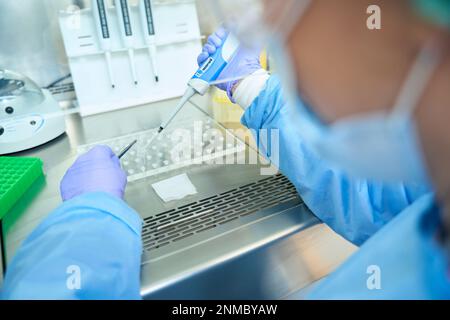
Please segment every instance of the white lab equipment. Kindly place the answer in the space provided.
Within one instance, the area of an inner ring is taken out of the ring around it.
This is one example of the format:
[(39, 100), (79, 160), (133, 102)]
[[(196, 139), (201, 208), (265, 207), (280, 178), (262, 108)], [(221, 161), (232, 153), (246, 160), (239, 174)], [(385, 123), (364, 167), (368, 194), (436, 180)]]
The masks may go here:
[(148, 47), (148, 51), (150, 59), (152, 65), (152, 69), (154, 76), (155, 82), (159, 82), (159, 75), (157, 67), (157, 58), (156, 39), (155, 32), (153, 11), (152, 4), (152, 0), (140, 0), (139, 5), (140, 14), (142, 27), (143, 29), (143, 34)]
[(131, 73), (133, 78), (134, 84), (137, 85), (138, 81), (136, 70), (135, 60), (134, 53), (134, 43), (133, 28), (131, 22), (131, 17), (129, 4), (127, 0), (116, 0), (115, 5), (120, 31), (124, 45), (127, 49), (130, 62)]
[(38, 87), (32, 80), (18, 73), (12, 71), (0, 69), (0, 154), (6, 154), (20, 151), (32, 148), (45, 143), (59, 136), (65, 132), (65, 123), (64, 118), (60, 112), (58, 104), (49, 91)]
[(112, 88), (115, 88), (115, 84), (114, 75), (112, 67), (111, 54), (111, 36), (107, 8), (104, 0), (93, 0), (92, 5), (92, 11), (94, 18), (96, 26), (98, 38), (99, 43), (101, 48), (104, 52), (110, 80)]
[[(105, 6), (110, 36), (110, 48), (115, 86), (113, 91), (105, 60), (105, 51), (100, 43), (98, 25), (91, 9), (83, 9), (75, 13), (61, 10), (59, 22), (64, 41), (65, 51), (67, 55), (81, 115), (84, 116), (173, 98), (181, 96), (186, 88), (186, 79), (190, 78), (197, 68), (196, 60), (201, 48), (201, 37), (195, 0), (189, 0), (165, 2), (155, 1), (151, 2), (152, 8), (153, 26), (157, 33), (154, 39), (155, 52), (157, 49), (157, 59), (153, 60), (156, 66), (152, 68), (152, 59), (149, 59), (148, 30), (142, 29), (139, 6), (130, 4), (124, 7), (129, 8), (127, 23), (132, 29), (132, 37), (125, 38), (128, 44), (124, 44), (124, 33), (121, 29), (126, 25), (118, 22), (123, 21), (122, 14), (117, 15), (117, 10), (111, 6)], [(134, 58), (139, 84), (134, 84), (134, 77), (130, 70), (129, 47), (133, 48)], [(159, 82), (155, 81), (153, 69), (157, 69)], [(73, 24), (74, 18), (79, 22), (75, 28)]]

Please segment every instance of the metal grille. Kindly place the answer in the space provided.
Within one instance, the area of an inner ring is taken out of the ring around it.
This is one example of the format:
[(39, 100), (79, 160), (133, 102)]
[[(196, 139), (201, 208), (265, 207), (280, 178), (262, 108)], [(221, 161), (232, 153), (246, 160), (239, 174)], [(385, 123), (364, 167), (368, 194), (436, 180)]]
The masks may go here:
[(180, 240), (201, 232), (240, 218), (294, 199), (299, 198), (295, 188), (285, 176), (278, 174), (247, 185), (242, 186), (171, 210), (160, 213), (148, 218), (144, 219), (143, 234), (143, 244), (144, 250), (149, 251)]

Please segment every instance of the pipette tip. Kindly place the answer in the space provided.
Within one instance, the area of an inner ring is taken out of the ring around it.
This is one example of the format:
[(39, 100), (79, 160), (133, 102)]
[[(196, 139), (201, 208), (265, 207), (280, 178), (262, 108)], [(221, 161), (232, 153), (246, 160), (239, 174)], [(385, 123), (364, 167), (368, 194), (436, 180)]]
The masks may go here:
[(111, 86), (114, 90), (115, 86), (113, 83)]
[(138, 85), (138, 81), (134, 81), (134, 84), (137, 85)]
[(158, 134), (165, 129), (163, 127), (159, 127), (157, 134), (158, 132)]
[(155, 76), (155, 82), (159, 82), (159, 77), (157, 76)]

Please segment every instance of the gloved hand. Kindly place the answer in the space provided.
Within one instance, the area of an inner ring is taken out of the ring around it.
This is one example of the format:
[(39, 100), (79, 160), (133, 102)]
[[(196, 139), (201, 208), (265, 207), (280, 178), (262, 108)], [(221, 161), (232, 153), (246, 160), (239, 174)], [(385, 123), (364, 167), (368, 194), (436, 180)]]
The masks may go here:
[[(261, 67), (259, 58), (260, 56), (260, 50), (245, 48), (241, 46), (225, 69), (222, 71), (217, 80), (236, 78), (240, 77), (242, 78), (262, 68)], [(217, 48), (221, 47), (229, 32), (225, 28), (221, 27), (216, 32), (209, 36), (207, 42), (204, 46), (202, 52), (196, 59), (200, 67), (208, 57), (216, 52)], [(232, 95), (234, 87), (239, 80), (240, 79), (222, 83), (215, 85), (220, 89), (226, 91), (229, 99), (234, 102)]]
[(60, 190), (63, 201), (67, 201), (79, 195), (90, 192), (105, 192), (123, 199), (127, 178), (125, 173), (122, 169), (118, 158), (108, 146), (95, 146), (91, 150), (77, 158), (73, 165), (68, 169), (63, 178), (60, 185)]

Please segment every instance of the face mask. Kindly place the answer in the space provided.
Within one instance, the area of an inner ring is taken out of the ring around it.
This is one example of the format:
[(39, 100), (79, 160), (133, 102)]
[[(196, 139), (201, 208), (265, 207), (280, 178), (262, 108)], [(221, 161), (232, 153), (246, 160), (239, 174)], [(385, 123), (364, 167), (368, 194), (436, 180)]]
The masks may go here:
[(292, 72), (285, 69), (289, 64), (285, 54), (282, 59), (278, 51), (278, 59), (287, 63), (276, 64), (285, 83), (290, 83), (287, 87), (287, 101), (293, 101), (290, 107), (295, 107), (296, 122), (306, 144), (311, 148), (322, 158), (351, 175), (359, 177), (385, 181), (402, 181), (429, 185), (430, 182), (422, 152), (414, 120), (413, 113), (438, 63), (437, 55), (431, 47), (426, 47), (420, 53), (406, 81), (395, 105), (390, 113), (381, 112), (346, 118), (329, 125), (322, 123), (306, 104), (302, 101), (293, 85)]
[[(375, 114), (342, 120), (328, 127), (320, 124), (315, 127), (313, 119), (308, 120), (306, 114), (299, 117), (299, 126), (303, 132), (307, 144), (321, 157), (351, 175), (359, 177), (385, 181), (401, 181), (428, 184), (429, 180), (413, 120), (411, 114), (406, 113), (386, 115), (382, 114)], [(296, 106), (300, 109), (305, 107), (300, 100)]]

